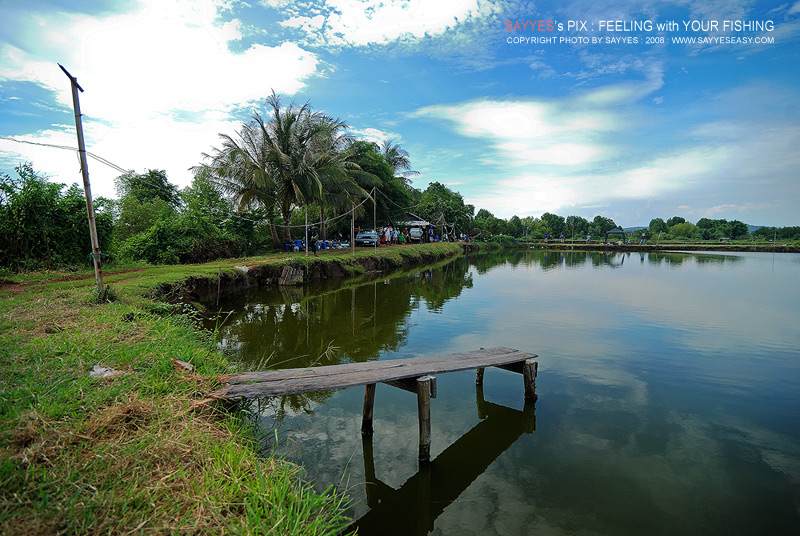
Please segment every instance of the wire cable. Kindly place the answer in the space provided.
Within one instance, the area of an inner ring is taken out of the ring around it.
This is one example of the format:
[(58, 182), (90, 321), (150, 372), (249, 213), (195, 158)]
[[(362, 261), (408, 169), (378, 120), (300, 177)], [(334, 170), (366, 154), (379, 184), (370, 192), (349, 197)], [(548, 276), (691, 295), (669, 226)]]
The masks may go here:
[[(6, 136), (0, 136), (0, 139), (6, 140), (18, 143), (74, 151), (79, 158), (79, 150), (75, 147), (23, 140), (18, 139)], [(97, 161), (123, 174), (132, 173), (136, 172), (132, 169), (125, 169), (103, 157), (90, 152), (86, 150), (86, 155), (91, 157)], [(309, 226), (313, 226), (331, 223), (349, 215), (369, 200), (367, 196), (363, 201), (346, 212), (332, 218), (321, 220), (317, 222), (310, 223)], [(232, 212), (230, 216), (254, 223), (262, 223), (268, 219), (257, 220)], [(139, 179), (146, 184), (155, 188), (161, 186), (142, 178), (140, 175)], [(289, 225), (289, 228), (294, 229), (307, 227), (307, 225)]]

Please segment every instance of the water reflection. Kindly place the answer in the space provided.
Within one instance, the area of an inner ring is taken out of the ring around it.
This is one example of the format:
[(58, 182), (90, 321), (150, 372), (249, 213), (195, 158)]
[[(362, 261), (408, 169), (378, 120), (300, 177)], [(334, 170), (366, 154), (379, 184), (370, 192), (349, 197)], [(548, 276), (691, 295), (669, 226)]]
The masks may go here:
[(407, 337), (411, 313), (423, 304), (428, 312), (439, 313), (445, 303), (461, 294), (462, 290), (472, 286), (472, 276), (465, 263), (455, 262), (420, 272), (386, 275), (342, 289), (329, 290), (332, 281), (300, 287), (279, 286), (236, 295), (224, 301), (221, 309), (232, 312), (224, 317), (224, 323), (218, 326), (209, 318), (205, 327), (218, 329), (221, 350), (232, 352), (242, 361), (270, 368), (290, 368), (349, 362), (362, 362), (376, 358), (384, 352), (398, 350)]
[[(508, 410), (523, 399), (522, 387), (517, 376), (503, 371), (492, 374), (486, 388), (494, 405), (485, 406), (486, 421), (477, 422), (473, 376), (454, 373), (439, 377), (439, 394), (432, 411), (433, 466), (416, 474), (417, 411), (411, 394), (387, 387), (376, 400), (374, 445), (362, 444), (359, 430), (363, 389), (347, 389), (283, 407), (286, 416), (279, 433), (292, 443), (283, 451), (303, 466), (321, 491), (345, 477), (360, 532), (390, 533), (397, 526), (406, 533), (463, 534), (800, 534), (800, 525), (800, 337), (800, 255), (585, 252), (524, 250), (468, 257), (416, 274), (398, 274), (340, 289), (321, 287), (325, 302), (313, 287), (281, 291), (246, 306), (256, 320), (269, 316), (255, 309), (274, 307), (275, 323), (264, 322), (250, 332), (236, 323), (246, 321), (244, 311), (221, 332), (226, 348), (246, 348), (252, 360), (265, 353), (287, 359), (270, 345), (307, 356), (297, 362), (312, 363), (333, 342), (341, 348), (331, 360), (388, 359), (506, 346), (540, 354), (536, 433), (524, 434), (524, 411)], [(265, 428), (273, 427), (275, 411), (265, 415)], [(293, 335), (260, 332), (293, 329)], [(244, 335), (262, 338), (249, 344)]]
[(357, 529), (360, 535), (425, 535), (434, 530), (434, 521), (504, 452), (524, 433), (530, 435), (536, 428), (535, 408), (533, 401), (526, 401), (522, 411), (485, 401), (482, 387), (476, 387), (477, 412), (481, 421), (442, 452), (431, 462), (420, 463), (419, 471), (396, 490), (376, 477), (372, 437), (362, 437), (364, 465), (366, 502), (370, 510), (347, 529), (346, 534)]

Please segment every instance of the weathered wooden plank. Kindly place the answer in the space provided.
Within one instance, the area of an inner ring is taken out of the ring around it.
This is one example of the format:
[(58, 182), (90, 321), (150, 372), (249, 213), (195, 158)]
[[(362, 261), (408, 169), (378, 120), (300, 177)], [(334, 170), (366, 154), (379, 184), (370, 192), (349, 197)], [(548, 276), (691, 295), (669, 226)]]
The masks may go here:
[(321, 390), (343, 388), (382, 382), (385, 383), (404, 379), (491, 366), (498, 366), (533, 359), (537, 355), (506, 348), (498, 348), (447, 355), (386, 361), (377, 361), (317, 367), (305, 369), (290, 369), (233, 375), (222, 378), (232, 383), (214, 392), (211, 396), (217, 398), (248, 398), (300, 393)]
[[(278, 381), (288, 377), (301, 376), (314, 376), (345, 373), (354, 370), (369, 370), (400, 366), (412, 360), (419, 364), (424, 366), (431, 363), (444, 363), (466, 359), (470, 360), (487, 359), (491, 360), (496, 356), (511, 354), (522, 354), (519, 350), (501, 347), (500, 348), (482, 349), (466, 352), (434, 356), (419, 357), (407, 359), (380, 361), (371, 361), (360, 363), (350, 363), (334, 365), (328, 365), (303, 368), (259, 371), (239, 373), (221, 376), (220, 381), (227, 383), (238, 383), (262, 381)], [(481, 366), (477, 361), (471, 368)]]

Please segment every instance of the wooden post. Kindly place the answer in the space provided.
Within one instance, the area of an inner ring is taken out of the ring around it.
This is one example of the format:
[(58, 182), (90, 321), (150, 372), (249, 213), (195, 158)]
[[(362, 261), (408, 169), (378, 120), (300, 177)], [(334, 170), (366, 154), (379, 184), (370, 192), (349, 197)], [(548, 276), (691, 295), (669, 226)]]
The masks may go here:
[(536, 394), (536, 379), (538, 371), (538, 363), (532, 359), (526, 359), (523, 365), (523, 373), (525, 389), (525, 400), (535, 400), (539, 397)]
[(476, 386), (482, 387), (484, 378), (485, 368), (478, 368), (476, 374)]
[(355, 237), (356, 239), (354, 228), (355, 230), (354, 221), (355, 206), (353, 201), (351, 204), (352, 205), (351, 218), (351, 250), (354, 255), (355, 253)]
[(431, 429), (430, 412), (431, 384), (434, 378), (430, 376), (422, 376), (417, 379), (418, 416), (419, 418), (419, 460), (424, 462), (430, 460)]
[(103, 285), (101, 263), (101, 256), (96, 228), (91, 191), (88, 172), (88, 164), (87, 162), (78, 91), (83, 92), (83, 88), (77, 83), (77, 78), (72, 76), (62, 65), (58, 64), (62, 71), (67, 75), (71, 82), (71, 87), (75, 120), (78, 142), (78, 151), (84, 185), (84, 189), (92, 250), (91, 256), (93, 261), (98, 292), (98, 300), (102, 302), (105, 295)]
[(363, 436), (372, 436), (373, 432), (373, 413), (376, 384), (374, 383), (365, 385), (364, 400), (362, 418), (362, 426), (361, 431)]

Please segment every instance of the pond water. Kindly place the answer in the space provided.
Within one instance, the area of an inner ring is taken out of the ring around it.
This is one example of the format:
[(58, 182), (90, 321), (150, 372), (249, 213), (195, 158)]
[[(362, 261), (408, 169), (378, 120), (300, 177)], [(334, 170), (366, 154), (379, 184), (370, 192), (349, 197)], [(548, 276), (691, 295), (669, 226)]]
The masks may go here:
[(521, 375), (487, 368), (482, 392), (476, 392), (474, 370), (438, 376), (438, 397), (432, 401), (432, 463), (418, 466), (417, 404), (413, 394), (382, 384), (376, 388), (373, 440), (362, 442), (360, 428), (363, 387), (264, 400), (259, 406), (264, 430), (278, 429), (279, 451), (305, 467), (309, 479), (321, 490), (334, 485), (352, 497), (351, 515), (360, 534), (522, 535), (535, 534), (792, 534), (800, 534), (800, 260), (799, 254), (650, 254), (524, 251), (465, 257), (415, 273), (381, 274), (373, 281), (336, 282), (239, 294), (221, 303), (220, 309), (233, 311), (219, 330), (219, 345), (255, 367), (264, 362), (276, 368), (380, 359), (386, 360), (504, 346), (539, 354), (538, 402), (525, 405)]

